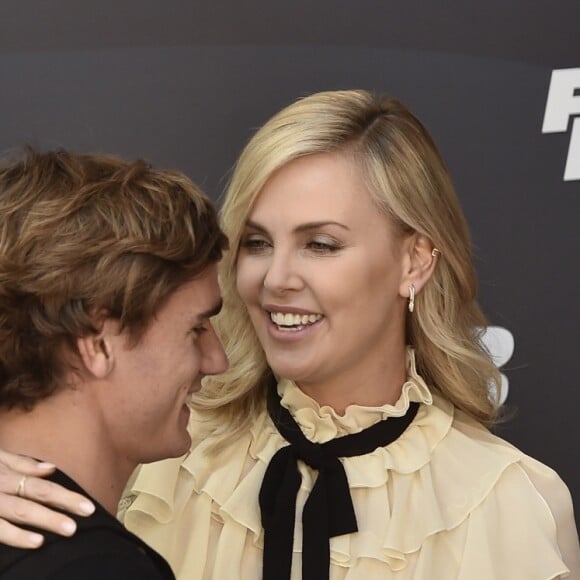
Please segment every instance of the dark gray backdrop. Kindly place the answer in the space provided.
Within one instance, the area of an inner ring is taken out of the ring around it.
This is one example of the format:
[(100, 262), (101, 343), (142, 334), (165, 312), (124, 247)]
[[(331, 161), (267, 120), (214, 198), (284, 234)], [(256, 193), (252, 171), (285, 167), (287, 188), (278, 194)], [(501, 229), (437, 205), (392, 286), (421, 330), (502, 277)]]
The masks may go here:
[(579, 0), (490, 0), (477, 4), (456, 0), (443, 3), (358, 0), (296, 0), (292, 2), (103, 0), (94, 2), (3, 0), (0, 6), (0, 150), (28, 143), (44, 147), (61, 146), (75, 150), (113, 152), (184, 170), (218, 201), (232, 164), (252, 131), (281, 107), (301, 95), (322, 89), (366, 88), (395, 95), (411, 106), (431, 130), (449, 165), (472, 230), (483, 304), (492, 324), (508, 328), (515, 338), (515, 353), (504, 369), (510, 383), (508, 404), (514, 417), (497, 431), (530, 454), (558, 470), (579, 502), (580, 490), (578, 407), (578, 290), (580, 181), (562, 181), (571, 135), (571, 121), (566, 132), (546, 134), (541, 132), (552, 69), (580, 68)]

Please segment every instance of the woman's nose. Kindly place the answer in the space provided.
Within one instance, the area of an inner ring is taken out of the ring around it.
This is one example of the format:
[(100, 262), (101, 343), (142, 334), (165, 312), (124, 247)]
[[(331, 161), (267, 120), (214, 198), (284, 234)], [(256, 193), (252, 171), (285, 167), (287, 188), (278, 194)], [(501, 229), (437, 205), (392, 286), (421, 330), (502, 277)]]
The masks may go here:
[(265, 289), (273, 293), (280, 293), (291, 290), (299, 290), (302, 286), (302, 280), (300, 274), (296, 257), (288, 252), (278, 252), (274, 251), (268, 263), (263, 283)]

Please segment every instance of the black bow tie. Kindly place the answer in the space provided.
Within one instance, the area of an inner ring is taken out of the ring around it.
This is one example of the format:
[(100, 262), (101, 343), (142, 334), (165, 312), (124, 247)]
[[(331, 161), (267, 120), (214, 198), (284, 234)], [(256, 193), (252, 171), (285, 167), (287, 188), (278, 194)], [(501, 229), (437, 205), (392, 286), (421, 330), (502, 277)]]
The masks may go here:
[(329, 538), (358, 531), (354, 508), (345, 471), (339, 457), (349, 457), (367, 454), (396, 440), (411, 423), (419, 408), (419, 403), (411, 403), (407, 412), (403, 417), (389, 417), (358, 433), (337, 438), (323, 444), (312, 443), (306, 438), (288, 410), (281, 405), (275, 382), (268, 390), (268, 412), (279, 432), (291, 444), (280, 449), (272, 458), (267, 468), (259, 494), (259, 502), (264, 533), (263, 580), (289, 580), (291, 574), (295, 520), (296, 498), (301, 482), (301, 477), (297, 463), (299, 459), (318, 471), (318, 476), (304, 507), (303, 513), (302, 580), (323, 580), (329, 578), (330, 553)]

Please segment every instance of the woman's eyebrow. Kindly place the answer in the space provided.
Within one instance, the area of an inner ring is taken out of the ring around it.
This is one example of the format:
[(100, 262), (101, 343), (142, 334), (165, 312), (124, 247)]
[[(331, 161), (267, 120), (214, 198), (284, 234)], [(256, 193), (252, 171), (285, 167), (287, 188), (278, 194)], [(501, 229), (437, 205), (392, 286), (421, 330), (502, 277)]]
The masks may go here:
[(331, 225), (337, 226), (345, 230), (349, 231), (350, 229), (349, 227), (342, 223), (330, 220), (326, 220), (324, 221), (320, 221), (310, 222), (297, 226), (293, 231), (300, 232), (315, 229), (326, 226)]
[(262, 233), (268, 233), (266, 228), (258, 223), (248, 219), (247, 221), (246, 219), (246, 227), (256, 230)]
[[(293, 232), (301, 232), (319, 228), (325, 226), (332, 225), (337, 226), (349, 232), (350, 228), (344, 224), (336, 221), (330, 220), (322, 220), (320, 221), (308, 222), (300, 225), (294, 228)], [(267, 234), (268, 230), (263, 226), (257, 222), (250, 220), (246, 220), (246, 227), (250, 228), (263, 233)]]

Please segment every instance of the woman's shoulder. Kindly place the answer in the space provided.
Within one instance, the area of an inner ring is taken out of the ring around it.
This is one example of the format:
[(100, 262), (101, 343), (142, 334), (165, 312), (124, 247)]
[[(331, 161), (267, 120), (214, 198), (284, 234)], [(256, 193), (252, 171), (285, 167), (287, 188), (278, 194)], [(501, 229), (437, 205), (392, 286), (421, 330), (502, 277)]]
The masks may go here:
[(531, 456), (501, 437), (492, 432), (460, 411), (454, 410), (454, 416), (449, 435), (445, 443), (454, 448), (457, 453), (467, 461), (469, 455), (479, 462), (483, 462), (485, 466), (485, 471), (497, 472), (497, 485), (507, 485), (502, 481), (501, 474), (511, 466), (520, 471), (524, 479), (536, 492), (547, 500), (552, 500), (556, 506), (563, 501), (571, 502), (570, 493), (566, 485), (555, 470)]
[[(505, 577), (521, 579), (566, 577), (568, 570), (580, 573), (580, 553), (569, 491), (555, 471), (530, 457), (456, 409), (446, 400), (433, 394), (433, 405), (422, 405), (413, 424), (396, 442), (371, 454), (380, 459), (385, 467), (384, 485), (373, 487), (360, 495), (361, 502), (374, 502), (377, 509), (391, 510), (389, 525), (380, 540), (382, 547), (402, 560), (413, 558), (414, 553), (420, 561), (444, 542), (457, 559), (462, 578), (486, 578)], [(368, 479), (368, 471), (360, 462), (356, 469), (345, 464), (351, 485), (358, 472)], [(355, 463), (364, 459), (354, 458)]]
[[(461, 411), (454, 409), (449, 431), (432, 453), (431, 462), (434, 469), (440, 467), (450, 470), (454, 461), (461, 465), (461, 469), (473, 483), (469, 487), (478, 486), (486, 493), (501, 493), (515, 485), (520, 493), (526, 490), (545, 501), (555, 514), (559, 514), (563, 511), (571, 511), (571, 497), (568, 488), (555, 470), (527, 454), (520, 449), (494, 433)], [(516, 476), (506, 476), (506, 474), (519, 474)], [(441, 405), (441, 402), (436, 400), (436, 404)]]
[[(464, 501), (473, 493), (472, 506), (469, 510), (470, 528), (482, 532), (481, 538), (493, 538), (498, 543), (495, 554), (521, 551), (522, 561), (531, 562), (538, 560), (538, 566), (542, 567), (551, 561), (554, 568), (558, 567), (558, 560), (564, 562), (573, 575), (580, 574), (580, 551), (571, 495), (569, 489), (556, 471), (490, 431), (459, 411), (455, 411), (451, 429), (439, 448), (434, 451), (432, 459), (432, 468), (437, 471), (439, 467), (448, 471), (445, 480), (453, 485)], [(458, 463), (458, 469), (452, 470), (453, 463)], [(453, 454), (457, 460), (451, 460), (448, 454)], [(461, 479), (460, 472), (466, 475)]]

